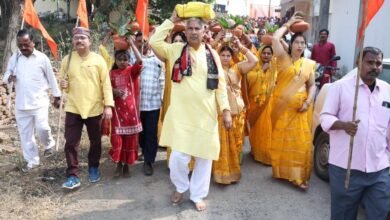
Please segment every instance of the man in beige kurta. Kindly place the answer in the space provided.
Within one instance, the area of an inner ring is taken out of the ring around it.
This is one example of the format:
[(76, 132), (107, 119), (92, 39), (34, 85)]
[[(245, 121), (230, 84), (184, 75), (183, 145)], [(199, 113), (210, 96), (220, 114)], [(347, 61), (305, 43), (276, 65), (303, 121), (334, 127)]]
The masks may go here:
[[(173, 203), (178, 203), (181, 199), (183, 193), (189, 189), (190, 191), (190, 198), (195, 204), (199, 211), (205, 210), (206, 206), (203, 200), (208, 194), (210, 182), (212, 160), (217, 160), (219, 157), (220, 146), (218, 132), (218, 109), (222, 110), (225, 126), (229, 128), (232, 124), (226, 90), (226, 84), (221, 64), (217, 53), (213, 50), (211, 50), (215, 63), (218, 68), (218, 89), (207, 89), (208, 71), (206, 53), (206, 48), (202, 40), (204, 32), (202, 20), (195, 18), (187, 20), (187, 30), (185, 31), (188, 41), (192, 72), (192, 76), (184, 76), (180, 82), (172, 82), (171, 101), (165, 117), (160, 139), (160, 146), (171, 146), (172, 152), (169, 165), (171, 181), (175, 185), (176, 189), (171, 198)], [(157, 28), (156, 33), (150, 38), (150, 44), (155, 51), (169, 62), (169, 66), (173, 67), (176, 61), (180, 56), (185, 45), (181, 43), (168, 44), (164, 40), (167, 35), (174, 27), (174, 23), (181, 20), (174, 11), (170, 19), (165, 21), (162, 25)], [(195, 157), (195, 164), (191, 179), (188, 178), (189, 171), (188, 166), (191, 156)]]

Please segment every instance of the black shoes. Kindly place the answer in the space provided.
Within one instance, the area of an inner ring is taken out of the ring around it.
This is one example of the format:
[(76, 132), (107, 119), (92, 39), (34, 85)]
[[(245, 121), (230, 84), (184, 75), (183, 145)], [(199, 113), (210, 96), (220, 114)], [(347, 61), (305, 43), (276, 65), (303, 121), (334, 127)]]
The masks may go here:
[(146, 176), (150, 176), (153, 175), (153, 167), (151, 162), (144, 162), (143, 169), (143, 171)]

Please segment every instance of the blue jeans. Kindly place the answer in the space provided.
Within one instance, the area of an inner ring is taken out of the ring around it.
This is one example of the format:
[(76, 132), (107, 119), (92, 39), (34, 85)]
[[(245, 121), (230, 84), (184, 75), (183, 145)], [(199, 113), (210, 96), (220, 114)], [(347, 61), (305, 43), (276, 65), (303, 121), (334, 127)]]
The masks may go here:
[(373, 173), (367, 173), (355, 170), (351, 170), (351, 174), (349, 188), (345, 190), (344, 183), (347, 170), (333, 165), (329, 164), (329, 172), (331, 191), (331, 220), (355, 220), (357, 217), (359, 205), (363, 204), (365, 208), (366, 220), (386, 220), (388, 213), (390, 210), (390, 179), (389, 168), (384, 169)]

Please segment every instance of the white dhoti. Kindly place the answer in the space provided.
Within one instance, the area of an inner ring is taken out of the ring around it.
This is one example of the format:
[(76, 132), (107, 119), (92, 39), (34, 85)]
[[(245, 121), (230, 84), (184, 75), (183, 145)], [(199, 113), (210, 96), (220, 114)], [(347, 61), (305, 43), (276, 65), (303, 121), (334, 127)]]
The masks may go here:
[(21, 144), (23, 152), (23, 157), (28, 162), (27, 166), (31, 168), (31, 167), (35, 165), (39, 165), (39, 152), (35, 137), (34, 130), (38, 137), (40, 143), (47, 149), (54, 147), (55, 143), (53, 138), (51, 134), (51, 129), (48, 122), (48, 107), (46, 106), (37, 109), (31, 110), (15, 110), (15, 116), (20, 137)]
[(210, 183), (211, 175), (212, 164), (212, 160), (195, 157), (195, 162), (194, 167), (191, 178), (189, 180), (189, 169), (188, 165), (191, 159), (191, 155), (175, 151), (172, 151), (169, 162), (170, 173), (170, 177), (172, 182), (175, 186), (178, 193), (183, 193), (189, 189), (190, 191), (190, 199), (195, 203), (199, 202), (208, 195)]

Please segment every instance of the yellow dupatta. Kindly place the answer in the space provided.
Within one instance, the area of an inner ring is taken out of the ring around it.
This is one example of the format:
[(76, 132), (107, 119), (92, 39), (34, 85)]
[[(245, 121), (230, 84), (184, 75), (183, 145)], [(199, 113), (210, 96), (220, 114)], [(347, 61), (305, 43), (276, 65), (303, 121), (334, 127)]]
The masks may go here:
[[(247, 75), (246, 79), (249, 86), (249, 102), (250, 100), (249, 108), (247, 112), (247, 120), (250, 126), (253, 127), (262, 113), (265, 109), (270, 103), (270, 101), (275, 85), (277, 74), (276, 64), (274, 60), (271, 60), (270, 67), (267, 72), (272, 75), (265, 76), (264, 82), (260, 82), (260, 85), (256, 84), (257, 82), (251, 84), (249, 81), (249, 76)], [(258, 76), (263, 77), (265, 73), (263, 71), (263, 63), (260, 56), (262, 51), (262, 46), (258, 51), (256, 55), (259, 59), (259, 61), (255, 68), (247, 74), (256, 75), (256, 81), (258, 80)], [(253, 97), (253, 93), (257, 93), (255, 97)]]
[[(300, 88), (302, 88), (310, 77), (310, 75), (313, 71), (315, 65), (314, 61), (305, 58), (301, 58), (292, 64), (288, 57), (284, 57), (277, 61), (277, 68), (280, 70), (277, 79), (277, 84), (275, 88), (274, 93), (273, 109), (271, 115), (272, 124), (275, 125), (280, 116), (284, 113), (287, 107)], [(279, 69), (286, 65), (289, 67), (283, 69)], [(290, 65), (287, 64), (290, 63)]]

